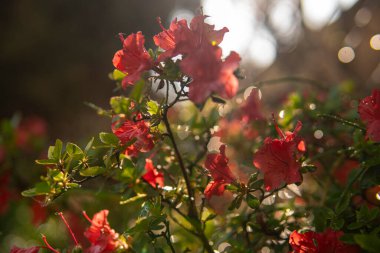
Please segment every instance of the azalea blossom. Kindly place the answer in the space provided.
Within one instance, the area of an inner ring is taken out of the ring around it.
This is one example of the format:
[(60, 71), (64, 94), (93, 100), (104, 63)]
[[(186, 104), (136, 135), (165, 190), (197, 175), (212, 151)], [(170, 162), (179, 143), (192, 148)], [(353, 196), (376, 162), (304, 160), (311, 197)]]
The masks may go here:
[(342, 165), (337, 168), (333, 173), (334, 177), (338, 183), (342, 186), (344, 186), (348, 181), (349, 175), (351, 172), (351, 171), (360, 167), (360, 163), (358, 161), (354, 160), (345, 160)]
[(359, 252), (358, 246), (345, 244), (338, 239), (344, 234), (342, 231), (334, 231), (329, 228), (324, 232), (322, 233), (317, 233), (313, 231), (309, 231), (304, 233), (298, 233), (297, 231), (293, 231), (289, 239), (289, 243), (293, 249), (293, 253), (354, 253)]
[(303, 181), (300, 172), (301, 164), (298, 160), (305, 151), (305, 145), (303, 140), (297, 136), (297, 135), (303, 125), (298, 120), (294, 132), (289, 132), (283, 133), (275, 122), (276, 129), (281, 139), (273, 139), (269, 137), (266, 138), (262, 147), (255, 153), (253, 162), (254, 166), (261, 170), (264, 174), (264, 183), (266, 191), (269, 191), (278, 188), (283, 183), (290, 184)]
[(121, 144), (124, 145), (134, 140), (133, 144), (129, 145), (126, 150), (126, 154), (133, 156), (137, 156), (139, 152), (147, 152), (151, 150), (154, 145), (152, 136), (149, 132), (149, 125), (143, 120), (141, 120), (141, 116), (138, 115), (136, 120), (126, 120), (121, 123), (117, 121), (112, 124), (112, 130), (115, 135), (119, 138)]
[(84, 216), (91, 222), (91, 226), (84, 232), (85, 237), (91, 242), (91, 247), (86, 250), (87, 253), (108, 253), (112, 252), (119, 247), (120, 243), (118, 239), (119, 234), (114, 231), (110, 226), (107, 219), (109, 212), (108, 210), (102, 210), (95, 214), (92, 219), (89, 219), (85, 212), (83, 212)]
[(233, 73), (237, 68), (241, 59), (239, 55), (235, 52), (231, 52), (229, 56), (223, 61), (222, 58), (222, 50), (218, 45), (222, 42), (224, 35), (229, 30), (225, 27), (220, 30), (215, 30), (215, 26), (205, 23), (206, 15), (200, 15), (193, 18), (188, 28), (186, 20), (173, 20), (169, 29), (165, 29), (159, 22), (163, 31), (154, 37), (155, 44), (165, 50), (159, 57), (157, 61), (162, 61), (168, 58), (181, 54), (183, 59), (180, 65), (181, 71), (193, 79), (189, 86), (189, 98), (196, 103), (203, 103), (210, 94), (215, 93), (224, 98), (231, 98), (236, 94), (238, 87), (238, 81)]
[(378, 89), (374, 89), (376, 90), (373, 90), (371, 95), (367, 97), (360, 101), (358, 109), (358, 112), (362, 121), (366, 124), (367, 131), (366, 133), (366, 137), (371, 140), (376, 142), (380, 142), (380, 90)]
[(190, 28), (187, 24), (187, 21), (183, 19), (178, 21), (175, 18), (171, 23), (169, 29), (166, 29), (162, 26), (160, 18), (158, 21), (163, 31), (153, 37), (156, 45), (165, 50), (159, 57), (158, 61), (162, 61), (180, 54), (185, 55), (192, 54), (204, 46), (210, 45), (215, 46), (219, 45), (222, 41), (225, 33), (229, 30), (225, 27), (220, 30), (215, 30), (215, 26), (205, 23), (206, 15), (199, 15), (194, 17), (190, 23)]
[(238, 80), (234, 74), (234, 71), (238, 68), (241, 57), (235, 52), (231, 52), (229, 56), (224, 61), (221, 59), (222, 51), (219, 47), (214, 47), (208, 44), (192, 54), (187, 56), (181, 63), (180, 66), (182, 71), (193, 79), (189, 86), (189, 99), (196, 103), (201, 103), (205, 101), (207, 97), (214, 93), (224, 98), (229, 99), (236, 95), (238, 88)]
[(180, 53), (175, 48), (182, 38), (181, 34), (189, 32), (187, 21), (184, 19), (177, 21), (176, 17), (171, 23), (169, 29), (165, 29), (162, 25), (160, 17), (158, 21), (160, 26), (163, 31), (153, 37), (154, 43), (158, 46), (165, 51), (160, 54), (158, 58), (158, 62), (163, 61), (169, 58), (174, 57)]
[(151, 159), (146, 159), (145, 168), (146, 172), (142, 177), (145, 181), (149, 183), (152, 187), (156, 188), (157, 186), (164, 187), (164, 177), (162, 173), (158, 172), (156, 168), (155, 168)]
[(225, 154), (225, 145), (221, 145), (219, 151), (220, 149), (220, 154), (208, 154), (206, 158), (205, 165), (206, 168), (209, 172), (213, 180), (207, 185), (204, 193), (207, 199), (210, 199), (212, 195), (222, 195), (224, 191), (225, 185), (232, 183), (236, 178), (232, 173), (228, 165), (229, 161)]
[(261, 110), (260, 95), (259, 89), (255, 88), (253, 88), (250, 94), (247, 98), (244, 104), (241, 106), (240, 111), (240, 115), (241, 119), (245, 122), (247, 122), (264, 119), (264, 115), (263, 117)]
[(131, 34), (125, 38), (121, 34), (120, 37), (123, 42), (123, 48), (115, 53), (113, 60), (113, 64), (115, 68), (126, 74), (122, 82), (123, 88), (132, 85), (141, 78), (141, 74), (146, 71), (151, 69), (153, 66), (153, 61), (150, 56), (148, 52), (144, 47), (145, 39), (141, 32), (137, 32), (136, 34)]

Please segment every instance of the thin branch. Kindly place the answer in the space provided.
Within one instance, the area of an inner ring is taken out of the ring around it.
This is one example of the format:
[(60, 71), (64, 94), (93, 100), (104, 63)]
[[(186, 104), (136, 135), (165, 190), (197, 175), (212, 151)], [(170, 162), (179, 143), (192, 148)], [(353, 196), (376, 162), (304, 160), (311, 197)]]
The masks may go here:
[(346, 120), (340, 117), (335, 115), (325, 114), (319, 114), (316, 116), (323, 118), (325, 118), (332, 119), (341, 123), (345, 125), (348, 125), (354, 127), (363, 131), (366, 131), (366, 129), (357, 124), (357, 123)]

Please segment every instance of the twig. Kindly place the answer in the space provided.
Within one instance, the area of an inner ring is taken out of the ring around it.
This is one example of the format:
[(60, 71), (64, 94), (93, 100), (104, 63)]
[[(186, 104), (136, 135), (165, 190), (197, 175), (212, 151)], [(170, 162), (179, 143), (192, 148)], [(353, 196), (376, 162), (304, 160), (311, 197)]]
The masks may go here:
[(366, 129), (357, 124), (357, 123), (346, 120), (340, 117), (335, 115), (325, 114), (318, 114), (317, 117), (332, 119), (341, 123), (345, 125), (348, 125), (354, 127), (363, 131), (366, 131)]

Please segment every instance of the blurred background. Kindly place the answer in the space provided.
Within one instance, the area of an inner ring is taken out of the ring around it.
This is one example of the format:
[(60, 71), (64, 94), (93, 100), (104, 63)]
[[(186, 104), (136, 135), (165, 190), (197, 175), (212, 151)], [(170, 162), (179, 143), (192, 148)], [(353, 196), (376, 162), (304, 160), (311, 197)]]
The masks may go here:
[[(0, 25), (2, 35), (0, 41), (0, 65), (1, 83), (0, 118), (9, 117), (18, 112), (25, 116), (39, 116), (46, 119), (51, 140), (58, 137), (68, 141), (79, 141), (99, 132), (109, 130), (108, 119), (98, 117), (94, 111), (86, 106), (83, 102), (90, 102), (107, 108), (109, 98), (113, 92), (114, 84), (107, 76), (113, 69), (111, 61), (114, 53), (122, 46), (117, 35), (120, 31), (127, 34), (141, 30), (146, 37), (147, 48), (153, 47), (152, 36), (160, 31), (155, 17), (161, 16), (167, 26), (173, 17), (190, 19), (203, 8), (203, 12), (210, 16), (209, 21), (220, 28), (225, 26), (230, 29), (221, 45), (226, 56), (231, 49), (239, 52), (243, 59), (242, 69), (246, 79), (241, 82), (241, 86), (247, 86), (255, 81), (297, 76), (314, 79), (331, 85), (350, 80), (365, 94), (373, 87), (380, 86), (380, 1), (376, 0), (195, 0), (114, 0), (100, 1), (62, 0), (50, 1), (4, 0), (0, 12)], [(273, 101), (282, 96), (283, 88), (272, 93), (269, 99)]]
[[(242, 89), (263, 80), (282, 79), (281, 85), (271, 85), (262, 90), (265, 104), (274, 107), (282, 102), (290, 90), (295, 90), (295, 76), (333, 87), (343, 83), (348, 85), (358, 99), (369, 95), (371, 88), (380, 88), (380, 0), (138, 0), (109, 0), (105, 1), (61, 0), (50, 1), (36, 0), (3, 0), (0, 10), (0, 73), (1, 77), (0, 106), (0, 119), (13, 118), (1, 123), (0, 162), (7, 169), (0, 172), (0, 252), (7, 252), (11, 245), (30, 246), (40, 242), (40, 232), (53, 228), (46, 236), (57, 245), (67, 245), (68, 240), (62, 240), (61, 235), (66, 231), (62, 223), (55, 217), (51, 218), (43, 225), (49, 213), (70, 208), (65, 215), (78, 227), (76, 235), (83, 234), (83, 227), (89, 225), (79, 216), (81, 209), (93, 214), (97, 205), (107, 209), (119, 200), (114, 196), (108, 203), (109, 195), (103, 196), (100, 189), (96, 196), (82, 192), (73, 198), (61, 199), (46, 211), (34, 200), (21, 197), (19, 192), (30, 187), (44, 173), (41, 166), (32, 166), (34, 160), (46, 156), (47, 146), (52, 144), (55, 138), (82, 144), (101, 131), (110, 131), (110, 119), (99, 116), (84, 103), (89, 102), (108, 109), (108, 102), (116, 84), (107, 77), (113, 71), (112, 60), (114, 53), (122, 47), (117, 33), (129, 33), (142, 31), (146, 38), (146, 48), (154, 47), (151, 37), (161, 31), (155, 19), (160, 15), (166, 27), (174, 17), (190, 19), (201, 11), (211, 17), (207, 20), (218, 28), (228, 27), (230, 32), (226, 34), (221, 45), (225, 56), (233, 49), (242, 55), (241, 71), (246, 78), (240, 82)], [(119, 217), (114, 213), (113, 223), (125, 228), (128, 219)], [(115, 212), (125, 213), (125, 207), (117, 207)], [(28, 241), (30, 236), (20, 237), (28, 233), (34, 237)], [(40, 230), (34, 230), (37, 225), (43, 226)], [(8, 242), (4, 247), (1, 242)]]

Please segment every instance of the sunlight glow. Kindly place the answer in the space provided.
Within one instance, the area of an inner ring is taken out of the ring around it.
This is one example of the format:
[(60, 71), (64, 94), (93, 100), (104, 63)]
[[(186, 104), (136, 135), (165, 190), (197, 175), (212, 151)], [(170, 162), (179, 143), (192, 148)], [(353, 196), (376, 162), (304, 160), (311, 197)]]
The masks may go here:
[(276, 50), (275, 41), (269, 32), (264, 28), (259, 29), (254, 27), (257, 25), (255, 19), (256, 14), (255, 5), (253, 5), (251, 1), (247, 0), (236, 1), (232, 0), (203, 0), (202, 2), (204, 13), (210, 16), (206, 21), (215, 25), (217, 29), (228, 27), (229, 31), (225, 36), (223, 42), (219, 45), (222, 47), (224, 56), (228, 55), (230, 51), (235, 51), (240, 54), (244, 54), (248, 53), (252, 61), (259, 67), (264, 68), (272, 64), (276, 56)]
[(338, 52), (338, 59), (343, 63), (348, 63), (354, 60), (355, 56), (355, 54), (354, 50), (350, 47), (342, 47)]

